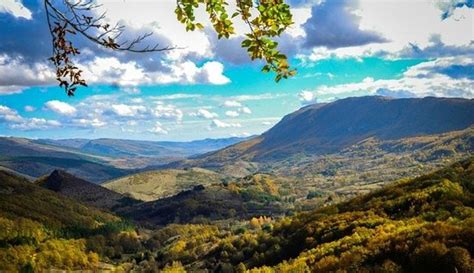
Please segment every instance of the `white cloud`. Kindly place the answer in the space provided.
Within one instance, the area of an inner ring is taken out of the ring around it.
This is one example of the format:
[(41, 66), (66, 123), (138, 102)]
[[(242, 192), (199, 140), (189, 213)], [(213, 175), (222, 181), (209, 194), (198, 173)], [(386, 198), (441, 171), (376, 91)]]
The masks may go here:
[[(207, 58), (212, 57), (211, 46), (209, 39), (205, 33), (201, 31), (186, 32), (184, 25), (177, 21), (176, 16), (174, 12), (176, 8), (176, 2), (173, 0), (147, 1), (110, 1), (100, 0), (99, 3), (103, 5), (103, 10), (107, 12), (107, 18), (114, 22), (120, 21), (129, 28), (135, 29), (135, 33), (144, 26), (148, 27), (147, 31), (152, 31), (155, 37), (165, 37), (167, 41), (160, 41), (162, 46), (177, 46), (181, 49), (167, 52), (163, 52), (167, 58), (175, 60), (183, 59), (185, 57), (191, 55)], [(196, 21), (209, 22), (203, 9), (198, 9), (196, 13)]]
[(302, 90), (298, 95), (299, 99), (301, 103), (301, 104), (306, 105), (312, 104), (317, 102), (317, 100), (316, 96), (313, 92), (305, 90)]
[(160, 135), (164, 135), (168, 134), (168, 131), (162, 127), (161, 123), (157, 121), (154, 126), (154, 127), (149, 130), (148, 131), (152, 133)]
[(58, 127), (62, 125), (59, 121), (53, 120), (49, 120), (42, 118), (25, 118), (19, 115), (17, 111), (6, 106), (0, 104), (0, 122), (6, 122), (8, 126), (13, 129), (22, 130), (24, 131), (29, 130), (41, 130), (53, 128)]
[(250, 108), (245, 106), (241, 108), (238, 110), (242, 113), (247, 114), (251, 114), (252, 112)]
[(466, 64), (474, 65), (474, 57), (465, 57), (452, 57), (440, 58), (432, 61), (424, 62), (409, 68), (400, 79), (380, 80), (375, 80), (370, 77), (365, 78), (362, 82), (342, 84), (333, 86), (321, 86), (316, 89), (313, 95), (328, 95), (349, 94), (358, 92), (362, 94), (379, 94), (383, 95), (396, 94), (403, 94), (403, 96), (411, 96), (418, 97), (429, 96), (474, 98), (474, 79), (466, 77), (453, 78), (440, 72), (444, 68), (449, 67), (453, 65)]
[(203, 66), (199, 67), (194, 63), (190, 61), (183, 62), (178, 62), (164, 65), (171, 71), (167, 73), (157, 72), (153, 74), (149, 74), (153, 82), (162, 83), (183, 83), (192, 84), (199, 83), (219, 85), (230, 83), (230, 79), (223, 75), (224, 67), (221, 63), (214, 61), (207, 62), (203, 64)]
[(214, 112), (210, 112), (209, 110), (202, 108), (197, 111), (193, 113), (190, 114), (190, 116), (197, 117), (205, 118), (206, 119), (210, 119), (217, 118), (218, 116), (218, 114)]
[(243, 105), (239, 102), (234, 100), (226, 100), (222, 105), (225, 107), (240, 107)]
[(49, 120), (42, 118), (31, 118), (29, 119), (25, 119), (21, 122), (10, 125), (11, 128), (21, 130), (43, 130), (57, 127), (61, 126), (61, 123), (55, 120)]
[(181, 122), (181, 121), (183, 117), (183, 112), (175, 106), (170, 104), (166, 104), (158, 103), (154, 109), (152, 111), (155, 117), (165, 119), (169, 119), (174, 120), (177, 122)]
[(143, 98), (133, 98), (130, 100), (132, 103), (136, 103), (139, 104), (144, 102)]
[(54, 74), (51, 68), (44, 63), (27, 64), (23, 58), (19, 57), (13, 57), (0, 53), (0, 95), (3, 95), (19, 93), (24, 89), (30, 86), (47, 85), (54, 84)]
[(75, 126), (82, 128), (98, 128), (103, 127), (107, 124), (97, 118), (93, 118), (95, 119), (73, 119), (72, 122)]
[[(443, 20), (442, 16), (443, 12), (436, 3), (436, 1), (427, 0), (413, 1), (386, 1), (358, 0), (357, 2), (347, 1), (348, 4), (357, 6), (355, 12), (360, 20), (359, 25), (361, 30), (379, 33), (388, 41), (384, 43), (376, 43), (352, 47), (346, 47), (334, 49), (328, 49), (324, 47), (314, 47), (309, 54), (300, 52), (297, 57), (304, 61), (316, 61), (333, 57), (343, 58), (352, 57), (359, 58), (369, 56), (386, 56), (391, 58), (410, 57), (416, 51), (425, 52), (425, 57), (436, 57), (445, 54), (456, 54), (456, 50), (466, 55), (466, 51), (474, 52), (473, 35), (472, 37), (474, 22), (474, 9), (466, 7), (458, 8), (451, 10), (451, 16)], [(432, 48), (437, 45), (436, 50)]]
[(112, 105), (112, 111), (119, 116), (126, 117), (130, 117), (135, 116), (139, 114), (144, 113), (147, 111), (146, 107), (139, 105), (138, 105), (137, 105), (115, 104), (117, 105)]
[(123, 87), (125, 88), (120, 89), (124, 92), (128, 94), (140, 94), (141, 92), (141, 90), (139, 88), (135, 87)]
[(242, 132), (240, 133), (234, 133), (230, 135), (233, 137), (249, 137), (251, 134), (247, 132)]
[(241, 114), (239, 112), (235, 111), (226, 111), (225, 114), (226, 116), (231, 117), (237, 117)]
[(122, 86), (126, 86), (127, 90), (140, 91), (132, 86), (142, 85), (179, 83), (184, 84), (207, 84), (220, 85), (229, 83), (230, 79), (223, 75), (224, 67), (221, 63), (214, 61), (205, 62), (200, 68), (193, 61), (170, 61), (168, 62), (160, 61), (164, 69), (157, 71), (147, 71), (135, 61), (122, 62), (117, 57), (97, 57), (93, 60), (79, 65), (84, 72), (84, 77), (91, 83), (95, 83), (116, 84)]
[(47, 108), (61, 115), (67, 116), (71, 116), (76, 114), (77, 110), (76, 108), (67, 103), (56, 100), (52, 100), (45, 103), (46, 108)]
[(203, 81), (201, 82), (206, 82), (212, 84), (220, 85), (230, 83), (230, 79), (223, 75), (224, 70), (224, 66), (220, 63), (215, 61), (210, 61), (212, 62), (206, 62), (202, 68), (201, 68), (196, 77), (197, 79), (201, 79)]
[(168, 95), (154, 96), (153, 96), (149, 98), (160, 100), (174, 100), (181, 99), (198, 98), (203, 96), (199, 94), (189, 94), (181, 93), (177, 93), (175, 94)]
[(28, 105), (27, 104), (24, 108), (25, 111), (28, 112), (32, 112), (36, 110), (36, 108), (32, 106)]
[(8, 13), (12, 15), (17, 18), (24, 18), (30, 20), (32, 19), (32, 15), (31, 11), (22, 4), (20, 0), (3, 0), (1, 1), (0, 2), (0, 13)]
[(237, 128), (241, 127), (241, 124), (239, 123), (228, 123), (217, 119), (213, 119), (211, 123), (210, 128)]
[(260, 100), (273, 99), (282, 96), (282, 94), (277, 94), (267, 93), (263, 93), (265, 94), (251, 95), (244, 95), (234, 96), (233, 95), (232, 100), (241, 101), (247, 101)]
[(17, 113), (17, 111), (8, 107), (9, 106), (0, 105), (0, 120), (6, 121), (9, 122), (20, 122), (24, 119)]

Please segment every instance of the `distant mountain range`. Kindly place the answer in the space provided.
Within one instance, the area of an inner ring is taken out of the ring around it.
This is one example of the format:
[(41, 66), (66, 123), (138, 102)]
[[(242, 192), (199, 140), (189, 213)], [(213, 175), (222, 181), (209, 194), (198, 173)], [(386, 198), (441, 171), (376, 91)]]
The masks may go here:
[(77, 176), (93, 182), (100, 183), (107, 180), (133, 173), (145, 168), (153, 169), (153, 166), (161, 165), (176, 160), (185, 158), (190, 156), (223, 148), (246, 139), (244, 138), (208, 139), (186, 142), (160, 142), (114, 139), (98, 139), (94, 140), (82, 139), (64, 139), (60, 140), (42, 139), (38, 140), (12, 137), (0, 137), (0, 166), (24, 175), (36, 178), (50, 173), (56, 169), (63, 169)]
[(220, 149), (247, 139), (248, 138), (230, 137), (232, 138), (214, 139), (207, 139), (184, 142), (158, 141), (147, 141), (137, 140), (115, 139), (104, 138), (98, 139), (61, 139), (57, 140), (51, 139), (45, 139), (33, 140), (34, 143), (43, 144), (65, 148), (70, 148), (74, 150), (89, 154), (111, 157), (142, 157), (165, 158), (181, 158), (201, 154)]

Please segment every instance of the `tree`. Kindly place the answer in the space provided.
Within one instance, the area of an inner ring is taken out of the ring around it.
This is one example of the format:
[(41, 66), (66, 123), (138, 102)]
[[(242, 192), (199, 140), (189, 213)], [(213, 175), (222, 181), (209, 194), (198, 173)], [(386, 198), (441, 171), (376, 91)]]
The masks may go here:
[[(200, 30), (204, 28), (202, 22), (197, 22), (195, 16), (195, 10), (201, 7), (204, 8), (219, 39), (228, 38), (235, 33), (233, 20), (242, 20), (248, 27), (249, 31), (245, 34), (246, 38), (242, 42), (241, 46), (246, 49), (251, 60), (260, 59), (266, 62), (261, 71), (276, 73), (275, 81), (280, 81), (296, 74), (296, 70), (291, 69), (286, 56), (277, 49), (278, 44), (274, 39), (280, 35), (293, 23), (289, 5), (282, 0), (235, 0), (235, 12), (229, 15), (229, 0), (177, 0), (175, 12), (178, 20), (184, 25), (187, 31)], [(96, 11), (99, 6), (92, 0), (66, 0), (54, 2), (53, 0), (44, 0), (47, 21), (52, 38), (53, 53), (50, 61), (56, 66), (56, 77), (59, 84), (69, 96), (73, 96), (78, 86), (87, 86), (87, 81), (81, 76), (82, 72), (74, 63), (73, 57), (81, 53), (73, 44), (72, 37), (77, 35), (110, 50), (141, 53), (166, 51), (176, 49), (176, 46), (144, 45), (143, 42), (153, 33), (146, 33), (131, 40), (122, 41), (120, 37), (123, 33), (124, 26), (117, 24), (112, 26), (105, 22), (105, 13), (98, 15)]]

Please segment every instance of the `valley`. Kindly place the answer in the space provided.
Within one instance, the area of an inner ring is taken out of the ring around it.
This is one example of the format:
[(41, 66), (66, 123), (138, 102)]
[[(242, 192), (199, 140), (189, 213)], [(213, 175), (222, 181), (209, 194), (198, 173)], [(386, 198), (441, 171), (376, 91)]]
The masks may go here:
[(307, 106), (285, 117), (271, 129), (261, 135), (243, 139), (202, 140), (185, 143), (110, 140), (0, 138), (0, 272), (66, 270), (118, 272), (425, 272), (454, 272), (471, 273), (474, 267), (472, 256), (474, 241), (474, 100), (428, 98), (420, 99), (394, 99), (382, 97), (347, 98), (333, 103)]

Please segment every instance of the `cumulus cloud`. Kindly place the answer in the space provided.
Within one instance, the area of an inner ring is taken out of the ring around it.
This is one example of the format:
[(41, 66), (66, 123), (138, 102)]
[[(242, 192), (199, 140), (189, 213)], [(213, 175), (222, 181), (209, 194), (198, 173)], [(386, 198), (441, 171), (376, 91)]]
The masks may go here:
[(21, 130), (27, 131), (30, 130), (43, 130), (57, 127), (61, 126), (61, 122), (54, 120), (49, 120), (42, 118), (29, 118), (31, 119), (26, 119), (23, 121), (19, 123), (15, 123), (10, 126), (11, 128)]
[(0, 53), (0, 95), (19, 93), (24, 89), (30, 86), (41, 85), (46, 85), (54, 83), (54, 75), (50, 67), (45, 64), (41, 63), (28, 64), (22, 57), (13, 57)]
[(199, 98), (203, 96), (199, 94), (191, 94), (181, 93), (177, 93), (175, 94), (168, 95), (154, 96), (150, 97), (150, 98), (158, 100), (173, 100), (184, 99)]
[(30, 10), (23, 5), (19, 0), (2, 0), (0, 3), (0, 13), (8, 13), (12, 15), (17, 18), (22, 18), (30, 20), (32, 18), (32, 14)]
[(6, 123), (9, 128), (25, 131), (32, 130), (42, 130), (61, 126), (61, 122), (54, 120), (50, 120), (42, 118), (25, 118), (19, 115), (17, 111), (8, 107), (9, 106), (0, 105), (0, 122)]
[(97, 118), (89, 119), (81, 118), (83, 119), (73, 119), (72, 122), (73, 125), (78, 127), (81, 128), (98, 128), (103, 127), (107, 124), (104, 122)]
[(0, 105), (0, 119), (1, 121), (12, 122), (21, 122), (23, 119), (18, 113), (17, 111), (8, 107), (9, 106)]
[(242, 132), (238, 133), (234, 133), (230, 135), (233, 137), (247, 137), (251, 136), (251, 134), (247, 132)]
[(237, 117), (241, 114), (239, 112), (235, 111), (226, 111), (225, 114), (226, 116), (231, 117)]
[(206, 119), (210, 119), (217, 118), (218, 116), (218, 114), (214, 112), (212, 112), (206, 109), (202, 108), (197, 111), (190, 114), (190, 116), (203, 118)]
[(61, 115), (70, 116), (75, 115), (77, 111), (78, 110), (74, 107), (67, 103), (56, 100), (52, 100), (45, 103), (46, 108), (47, 108)]
[(241, 108), (239, 108), (239, 111), (244, 114), (251, 114), (252, 112), (250, 108), (245, 106)]
[(191, 84), (209, 84), (220, 85), (229, 83), (230, 79), (223, 74), (224, 70), (224, 66), (220, 63), (215, 61), (210, 61), (205, 63), (200, 67), (191, 61), (179, 62), (163, 63), (163, 66), (167, 68), (165, 71), (157, 71), (153, 72), (147, 71), (135, 61), (122, 62), (117, 57), (97, 57), (93, 60), (80, 65), (81, 69), (84, 70), (84, 76), (90, 83), (103, 83), (115, 85), (126, 86), (131, 90), (137, 90), (129, 87), (131, 86), (157, 84), (168, 84), (172, 83)]
[(233, 95), (232, 100), (239, 101), (247, 101), (262, 100), (278, 98), (284, 94), (265, 93), (262, 94), (252, 95), (242, 95), (234, 96)]
[(153, 128), (149, 129), (149, 132), (160, 135), (166, 135), (168, 134), (168, 130), (164, 129), (161, 124), (161, 123), (157, 121), (156, 123), (155, 121), (155, 124)]
[(222, 106), (227, 107), (241, 107), (242, 105), (241, 103), (235, 100), (226, 100), (222, 105)]
[(141, 90), (139, 88), (135, 87), (123, 87), (125, 88), (120, 89), (124, 92), (128, 94), (140, 94), (141, 92)]
[(152, 109), (152, 112), (155, 117), (164, 119), (173, 120), (180, 123), (183, 117), (183, 112), (175, 106), (170, 104), (168, 104), (158, 103), (154, 109)]
[(465, 6), (467, 7), (471, 7), (471, 9), (474, 5), (474, 2), (471, 0), (456, 0), (444, 1), (438, 0), (436, 4), (437, 4), (438, 8), (442, 11), (442, 18), (445, 19), (452, 15), (453, 15), (455, 9), (460, 8)]
[(112, 105), (112, 111), (119, 116), (126, 117), (130, 117), (135, 116), (139, 114), (144, 113), (147, 111), (146, 107), (139, 105), (134, 105), (118, 104), (114, 104), (116, 105)]
[[(329, 58), (359, 58), (373, 56), (387, 58), (427, 58), (474, 54), (474, 43), (472, 43), (472, 36), (465, 33), (472, 33), (473, 27), (474, 9), (466, 5), (458, 6), (451, 11), (451, 15), (444, 19), (442, 17), (442, 11), (435, 1), (384, 1), (358, 0), (350, 3), (354, 8), (347, 9), (353, 13), (345, 16), (341, 21), (337, 15), (326, 19), (337, 18), (338, 22), (334, 24), (341, 24), (356, 13), (357, 26), (365, 32), (380, 33), (387, 40), (383, 43), (371, 43), (350, 47), (330, 47), (322, 44), (313, 48), (308, 52), (298, 52), (297, 57), (303, 61), (312, 62)], [(336, 5), (341, 1), (325, 1)], [(331, 39), (331, 32), (322, 38)], [(319, 18), (324, 21), (324, 16)], [(318, 28), (317, 24), (313, 27)], [(307, 23), (311, 22), (311, 18)]]
[[(229, 83), (230, 79), (224, 75), (224, 65), (216, 61), (201, 62), (204, 58), (208, 60), (213, 56), (208, 37), (202, 32), (186, 32), (184, 28), (176, 19), (174, 14), (175, 2), (168, 0), (157, 3), (145, 1), (139, 5), (135, 3), (108, 1), (99, 1), (107, 12), (107, 17), (111, 24), (119, 21), (126, 26), (126, 31), (120, 39), (130, 40), (141, 34), (151, 32), (155, 34), (144, 42), (152, 44), (157, 43), (164, 46), (179, 46), (183, 49), (166, 52), (145, 54), (132, 54), (121, 52), (116, 52), (96, 47), (79, 38), (74, 44), (81, 50), (81, 54), (76, 57), (77, 64), (83, 71), (84, 78), (91, 84), (105, 84), (122, 86), (124, 92), (136, 94), (140, 92), (136, 85), (148, 85), (176, 83), (181, 84), (199, 84), (220, 85)], [(51, 51), (50, 36), (45, 19), (45, 15), (40, 2), (29, 1), (26, 8), (19, 1), (7, 0), (0, 3), (0, 12), (7, 12), (12, 13), (13, 7), (23, 7), (23, 11), (30, 11), (29, 21), (21, 20), (12, 16), (6, 16), (0, 25), (0, 31), (3, 41), (0, 45), (0, 94), (8, 94), (19, 93), (27, 87), (49, 85), (56, 85), (54, 70), (46, 60), (50, 57)], [(141, 14), (140, 19), (132, 15), (126, 7), (135, 10)], [(156, 17), (156, 9), (162, 11), (163, 16)], [(25, 37), (34, 41), (34, 48), (31, 44)], [(150, 5), (157, 8), (149, 8)], [(170, 11), (167, 15), (165, 10)]]
[(239, 123), (228, 123), (217, 119), (213, 119), (210, 125), (211, 130), (213, 128), (237, 128), (241, 127), (241, 124)]
[(32, 112), (36, 110), (36, 108), (30, 105), (26, 105), (24, 108), (25, 111), (28, 112)]
[(250, 108), (245, 106), (241, 107), (236, 110), (230, 110), (225, 112), (225, 115), (229, 117), (237, 117), (241, 115), (239, 114), (251, 114), (252, 112)]
[(321, 47), (334, 48), (358, 46), (373, 43), (381, 43), (387, 41), (377, 33), (361, 29), (359, 23), (361, 17), (353, 13), (357, 7), (350, 0), (330, 1), (326, 0), (317, 5), (313, 6), (311, 16), (304, 25), (304, 29), (306, 33), (305, 47)]
[[(422, 97), (427, 96), (450, 97), (457, 97), (474, 98), (474, 81), (470, 76), (470, 74), (458, 71), (456, 77), (451, 76), (445, 70), (454, 67), (460, 71), (464, 67), (469, 70), (474, 63), (474, 57), (470, 56), (457, 57), (451, 57), (441, 58), (431, 61), (424, 62), (409, 68), (400, 79), (387, 79), (375, 80), (370, 77), (365, 78), (362, 82), (343, 84), (332, 86), (320, 86), (315, 90), (314, 95), (329, 95), (348, 94), (361, 92), (371, 94), (390, 95), (400, 97)], [(466, 75), (463, 77), (457, 77), (459, 75)]]
[(316, 95), (312, 92), (311, 91), (303, 90), (298, 95), (300, 101), (302, 105), (307, 105), (316, 103), (317, 101)]

